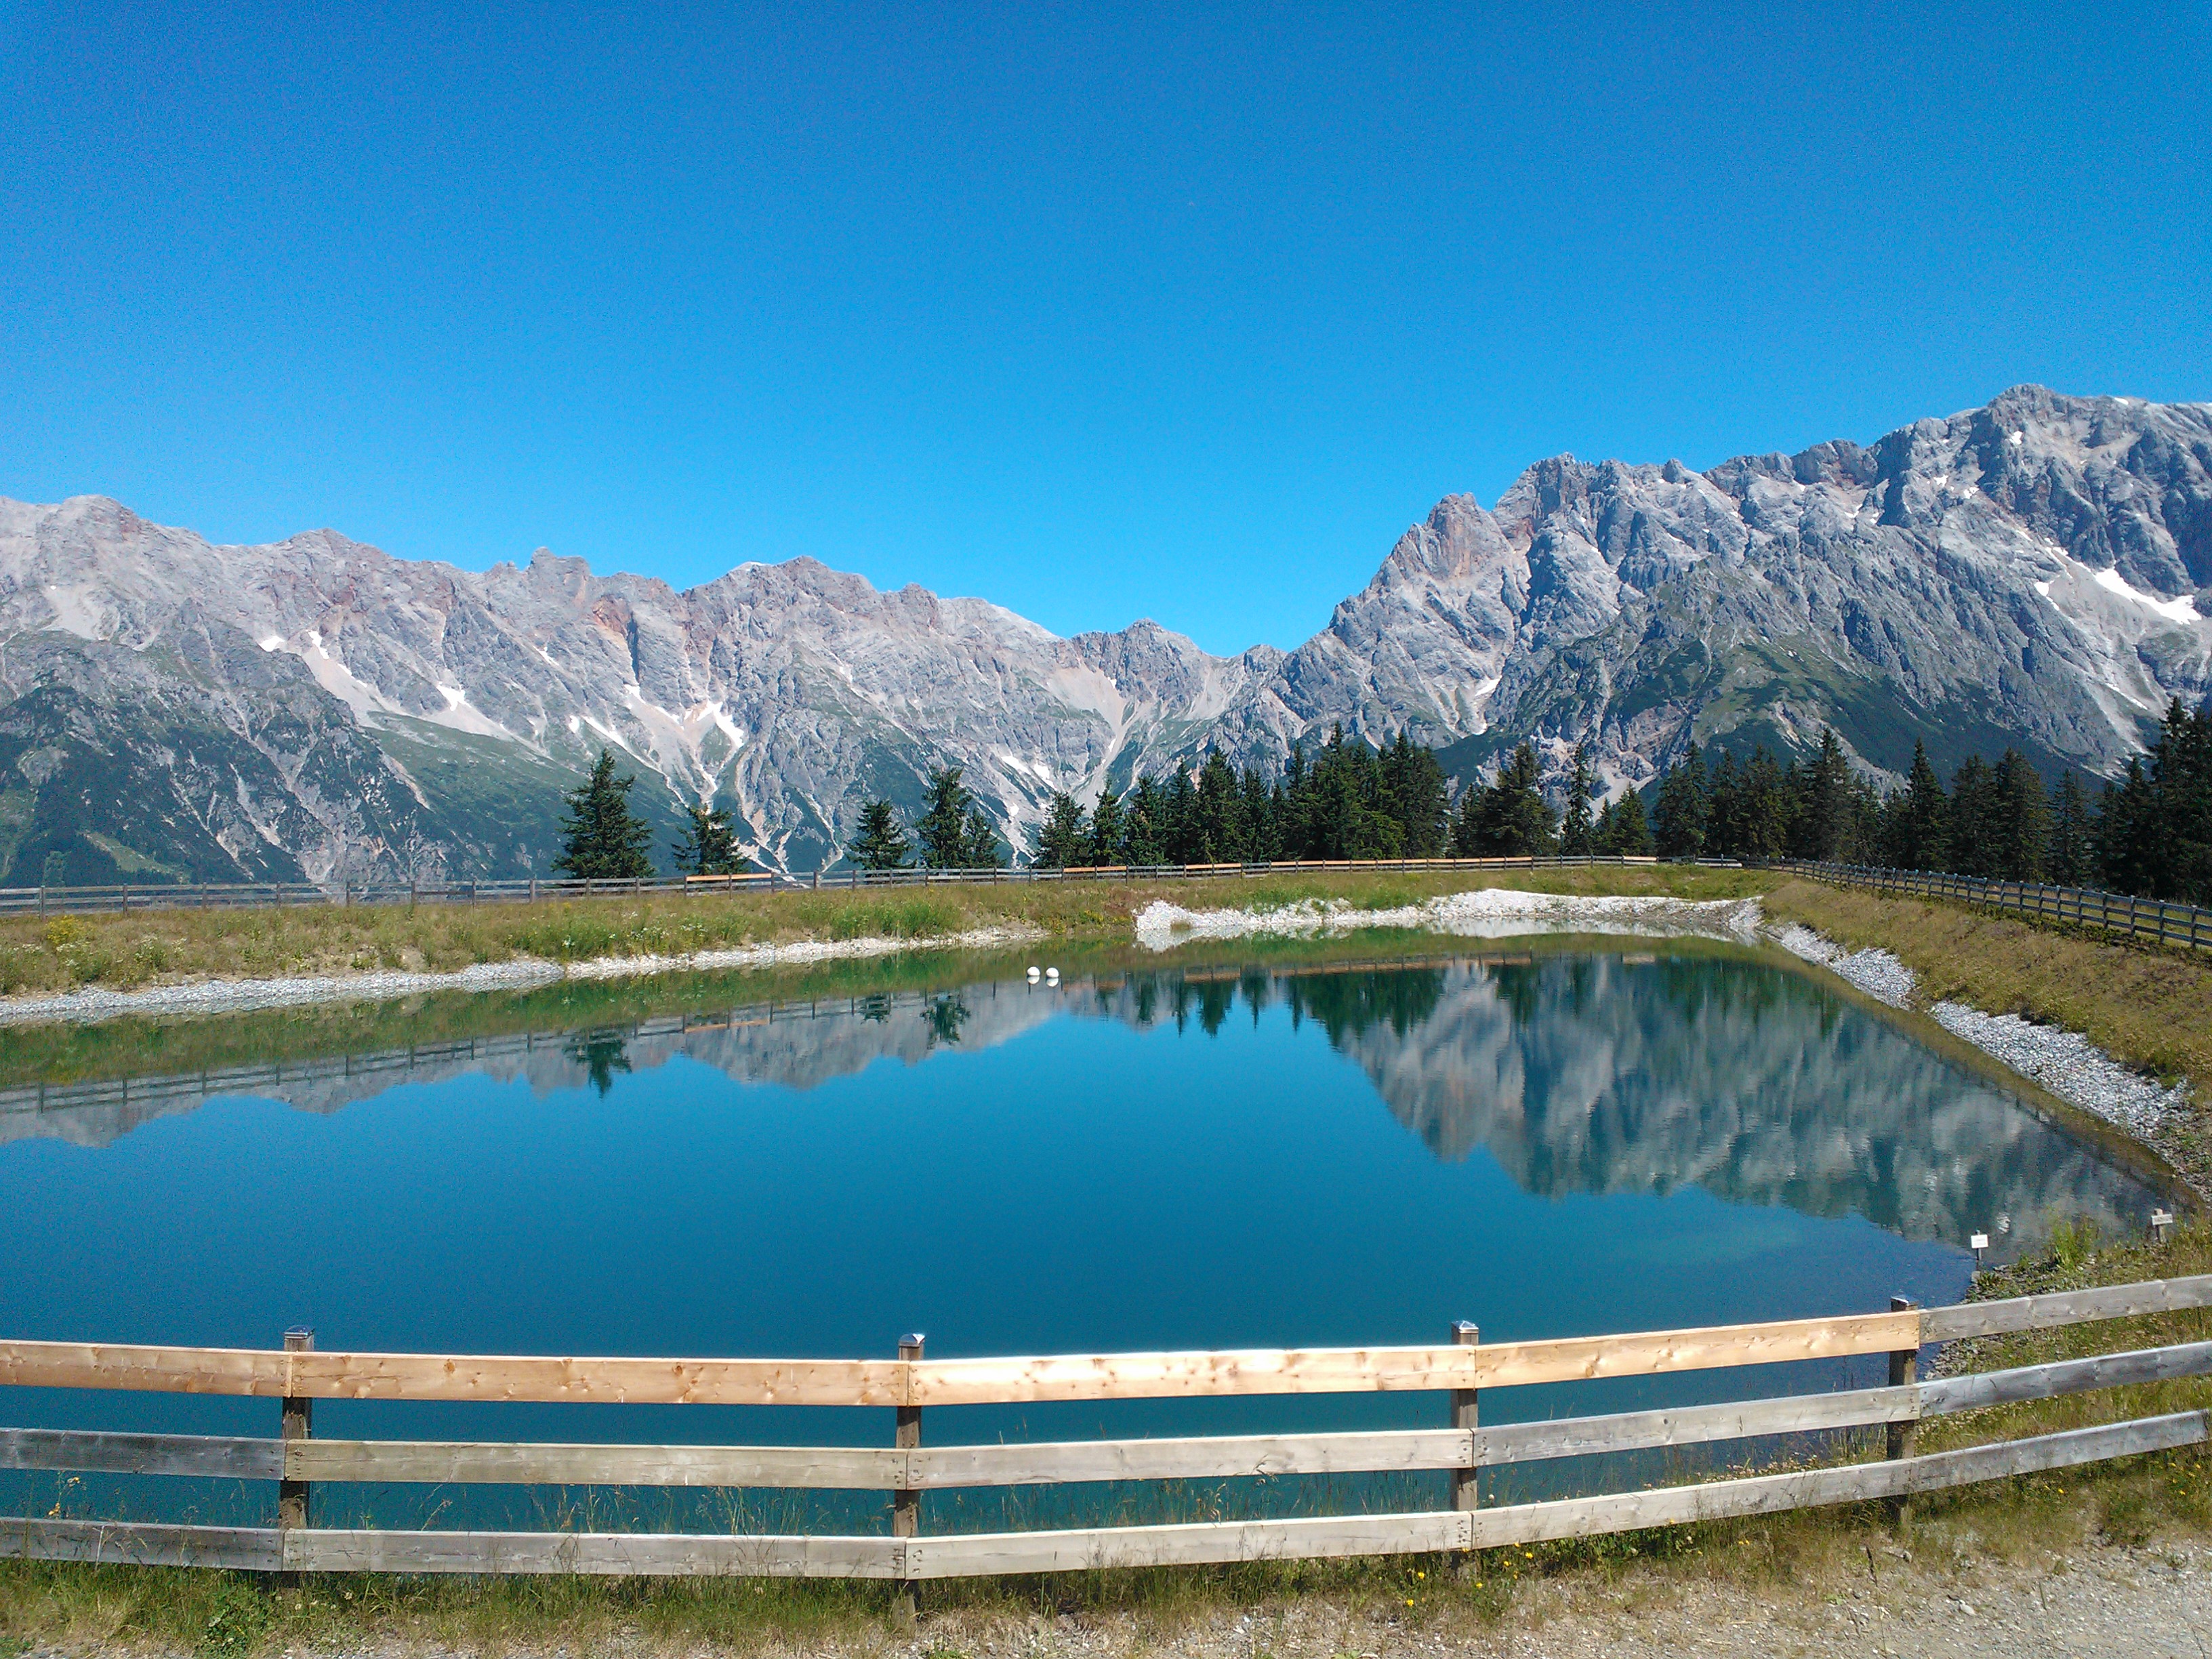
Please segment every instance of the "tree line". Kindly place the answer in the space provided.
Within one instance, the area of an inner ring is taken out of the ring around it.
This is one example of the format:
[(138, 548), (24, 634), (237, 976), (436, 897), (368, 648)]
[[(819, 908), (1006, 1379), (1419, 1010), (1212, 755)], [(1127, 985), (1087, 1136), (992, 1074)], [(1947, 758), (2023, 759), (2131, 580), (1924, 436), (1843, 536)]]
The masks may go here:
[[(1362, 859), (1609, 854), (1838, 860), (2010, 880), (2039, 880), (2212, 905), (2212, 701), (2191, 714), (2174, 701), (2150, 750), (2094, 796), (2072, 771), (2050, 786), (2016, 748), (1993, 763), (1970, 755), (1945, 786), (1918, 743), (1905, 785), (1886, 793), (1853, 769), (1832, 730), (1808, 757), (1778, 760), (1762, 746), (1743, 761), (1691, 744), (1652, 787), (1650, 809), (1634, 789), (1607, 802), (1585, 747), (1572, 750), (1561, 811), (1550, 807), (1534, 745), (1520, 744), (1487, 783), (1466, 787), (1454, 805), (1438, 756), (1403, 731), (1379, 749), (1337, 726), (1314, 752), (1294, 742), (1279, 770), (1236, 767), (1218, 751), (1100, 796), (1088, 811), (1065, 792), (1050, 798), (1034, 860), (1043, 868)], [(846, 856), (865, 869), (1001, 867), (1009, 854), (957, 766), (929, 773), (921, 813), (909, 825), (887, 799), (867, 800)], [(556, 872), (603, 879), (652, 876), (652, 830), (628, 805), (634, 776), (617, 776), (612, 755), (603, 748), (585, 782), (568, 793)], [(671, 854), (690, 873), (728, 873), (744, 864), (726, 809), (695, 805)]]
[(1798, 858), (1870, 864), (1995, 879), (2105, 887), (2117, 892), (2212, 905), (2212, 702), (2191, 714), (2175, 699), (2147, 757), (2134, 757), (2120, 778), (2093, 795), (2071, 770), (2049, 786), (2020, 750), (2008, 747), (1994, 763), (1972, 754), (1955, 769), (1948, 790), (1919, 743), (1904, 787), (1884, 793), (1851, 769), (1832, 731), (1824, 732), (1819, 751), (1806, 761), (1779, 763), (1762, 747), (1740, 765), (1725, 752), (1709, 763), (1693, 743), (1658, 781), (1651, 816), (1656, 849), (1662, 857)]

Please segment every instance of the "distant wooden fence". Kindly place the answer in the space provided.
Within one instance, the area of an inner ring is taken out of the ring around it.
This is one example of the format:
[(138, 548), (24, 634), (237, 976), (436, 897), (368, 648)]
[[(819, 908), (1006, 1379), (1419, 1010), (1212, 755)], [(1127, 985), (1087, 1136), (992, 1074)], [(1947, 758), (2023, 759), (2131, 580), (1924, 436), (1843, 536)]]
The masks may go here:
[(1067, 880), (1152, 881), (1321, 872), (1423, 873), (1483, 869), (1657, 864), (1650, 856), (1342, 860), (1078, 867), (835, 869), (824, 866), (811, 872), (748, 872), (728, 875), (610, 879), (511, 879), (454, 882), (387, 882), (119, 884), (0, 889), (0, 915), (115, 914), (151, 909), (269, 908), (273, 906), (515, 902), (635, 895), (1054, 882)]
[[(584, 1358), (317, 1352), (303, 1331), (276, 1352), (32, 1341), (0, 1343), (0, 1385), (244, 1395), (282, 1401), (280, 1439), (27, 1429), (0, 1431), (0, 1468), (220, 1477), (279, 1482), (276, 1527), (216, 1527), (29, 1516), (0, 1519), (0, 1556), (267, 1571), (830, 1576), (902, 1580), (1127, 1566), (1460, 1551), (1913, 1493), (2206, 1442), (2207, 1413), (2188, 1411), (1927, 1455), (1915, 1454), (1913, 1428), (1922, 1419), (1986, 1405), (2212, 1373), (2212, 1342), (2185, 1343), (1995, 1372), (1917, 1381), (1917, 1352), (1932, 1342), (2212, 1306), (2212, 1274), (2011, 1300), (1687, 1330), (1484, 1344), (1468, 1324), (1439, 1346), (926, 1360), (917, 1336), (893, 1360)], [(888, 1534), (819, 1535), (347, 1529), (313, 1526), (311, 1489), (319, 1481), (860, 1489), (892, 1495)], [(318, 1440), (309, 1431), (317, 1399), (876, 1407), (896, 1413), (890, 1447), (667, 1446)], [(944, 1488), (1376, 1471), (1451, 1471), (1453, 1508), (1434, 1511), (951, 1534), (921, 1531), (919, 1494)], [(921, 1444), (921, 1410), (938, 1405), (1394, 1390), (1447, 1391), (1450, 1425), (1403, 1431), (937, 1446)], [(1879, 1425), (1888, 1426), (1885, 1460), (1552, 1501), (1481, 1507), (1475, 1474), (1506, 1464)], [(1890, 1357), (1887, 1387), (1481, 1427), (1476, 1410), (1483, 1389), (1871, 1354)]]
[(2016, 914), (2032, 919), (2091, 927), (2158, 943), (2197, 950), (2212, 950), (2212, 910), (2182, 902), (2034, 883), (2004, 882), (1944, 873), (1827, 862), (1789, 861), (1771, 866), (1838, 884), (1869, 888), (1880, 893), (1955, 900)]

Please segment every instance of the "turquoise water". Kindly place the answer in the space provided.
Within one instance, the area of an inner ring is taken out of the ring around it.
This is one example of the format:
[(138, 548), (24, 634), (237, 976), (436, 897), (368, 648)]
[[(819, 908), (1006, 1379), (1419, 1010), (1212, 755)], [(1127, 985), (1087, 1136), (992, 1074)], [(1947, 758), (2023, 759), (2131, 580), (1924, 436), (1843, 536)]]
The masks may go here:
[[(1381, 969), (1115, 973), (1050, 989), (1004, 978), (927, 994), (483, 1044), (474, 1055), (337, 1060), (257, 1095), (141, 1088), (148, 1116), (59, 1104), (0, 1118), (0, 1332), (17, 1337), (270, 1346), (301, 1323), (327, 1349), (714, 1355), (890, 1355), (902, 1332), (924, 1331), (931, 1355), (1442, 1341), (1459, 1318), (1501, 1340), (1857, 1311), (1963, 1293), (1971, 1230), (2032, 1248), (2061, 1216), (2132, 1230), (2154, 1200), (2139, 1177), (2005, 1091), (1807, 976), (1751, 957), (1595, 953)], [(318, 1433), (404, 1437), (889, 1442), (889, 1412), (317, 1403)], [(1441, 1396), (1376, 1395), (931, 1411), (932, 1441), (1438, 1424)], [(1486, 1421), (1875, 1381), (1880, 1359), (1486, 1395)], [(0, 1421), (271, 1434), (273, 1402), (0, 1389)], [(542, 1497), (332, 1490), (343, 1517), (483, 1519)], [(178, 1482), (76, 1488), (140, 1512), (228, 1514), (274, 1500)], [(873, 1526), (881, 1504), (867, 1495), (806, 1513)], [(52, 1501), (52, 1477), (14, 1477), (9, 1504)], [(1316, 1501), (1287, 1481), (1261, 1505)], [(1428, 1502), (1417, 1481), (1381, 1501)]]

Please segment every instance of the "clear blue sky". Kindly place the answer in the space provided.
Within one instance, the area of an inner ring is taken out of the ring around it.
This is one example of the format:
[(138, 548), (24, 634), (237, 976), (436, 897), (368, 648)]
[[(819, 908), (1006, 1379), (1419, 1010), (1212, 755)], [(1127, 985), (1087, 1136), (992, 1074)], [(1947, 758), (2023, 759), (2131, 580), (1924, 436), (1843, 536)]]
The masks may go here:
[(0, 494), (42, 501), (94, 491), (230, 542), (328, 525), (397, 554), (482, 567), (541, 546), (689, 585), (743, 561), (809, 554), (876, 580), (989, 596), (1064, 634), (1151, 616), (1218, 650), (1304, 639), (1443, 493), (1495, 498), (1528, 461), (1557, 452), (1701, 465), (1954, 411), (2021, 380), (2162, 398), (2212, 398), (2212, 7), (1528, 9), (1080, 6), (507, 8), (0, 3)]

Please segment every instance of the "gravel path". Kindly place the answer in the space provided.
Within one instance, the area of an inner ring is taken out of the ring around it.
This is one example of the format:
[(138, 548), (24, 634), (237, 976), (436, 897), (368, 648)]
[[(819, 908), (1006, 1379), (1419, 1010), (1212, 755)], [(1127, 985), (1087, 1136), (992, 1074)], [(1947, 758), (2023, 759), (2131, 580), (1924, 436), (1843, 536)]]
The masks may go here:
[[(2079, 1033), (2029, 1021), (2014, 1014), (1993, 1015), (1958, 1002), (1939, 1001), (1929, 1007), (1929, 1014), (1948, 1030), (2069, 1103), (2146, 1139), (2185, 1102), (2185, 1085), (2166, 1088), (2126, 1068)], [(1852, 952), (1798, 923), (1774, 932), (1774, 941), (1793, 954), (1830, 969), (1860, 990), (1893, 1008), (1911, 1006), (1916, 977), (1893, 953), (1874, 947)]]

